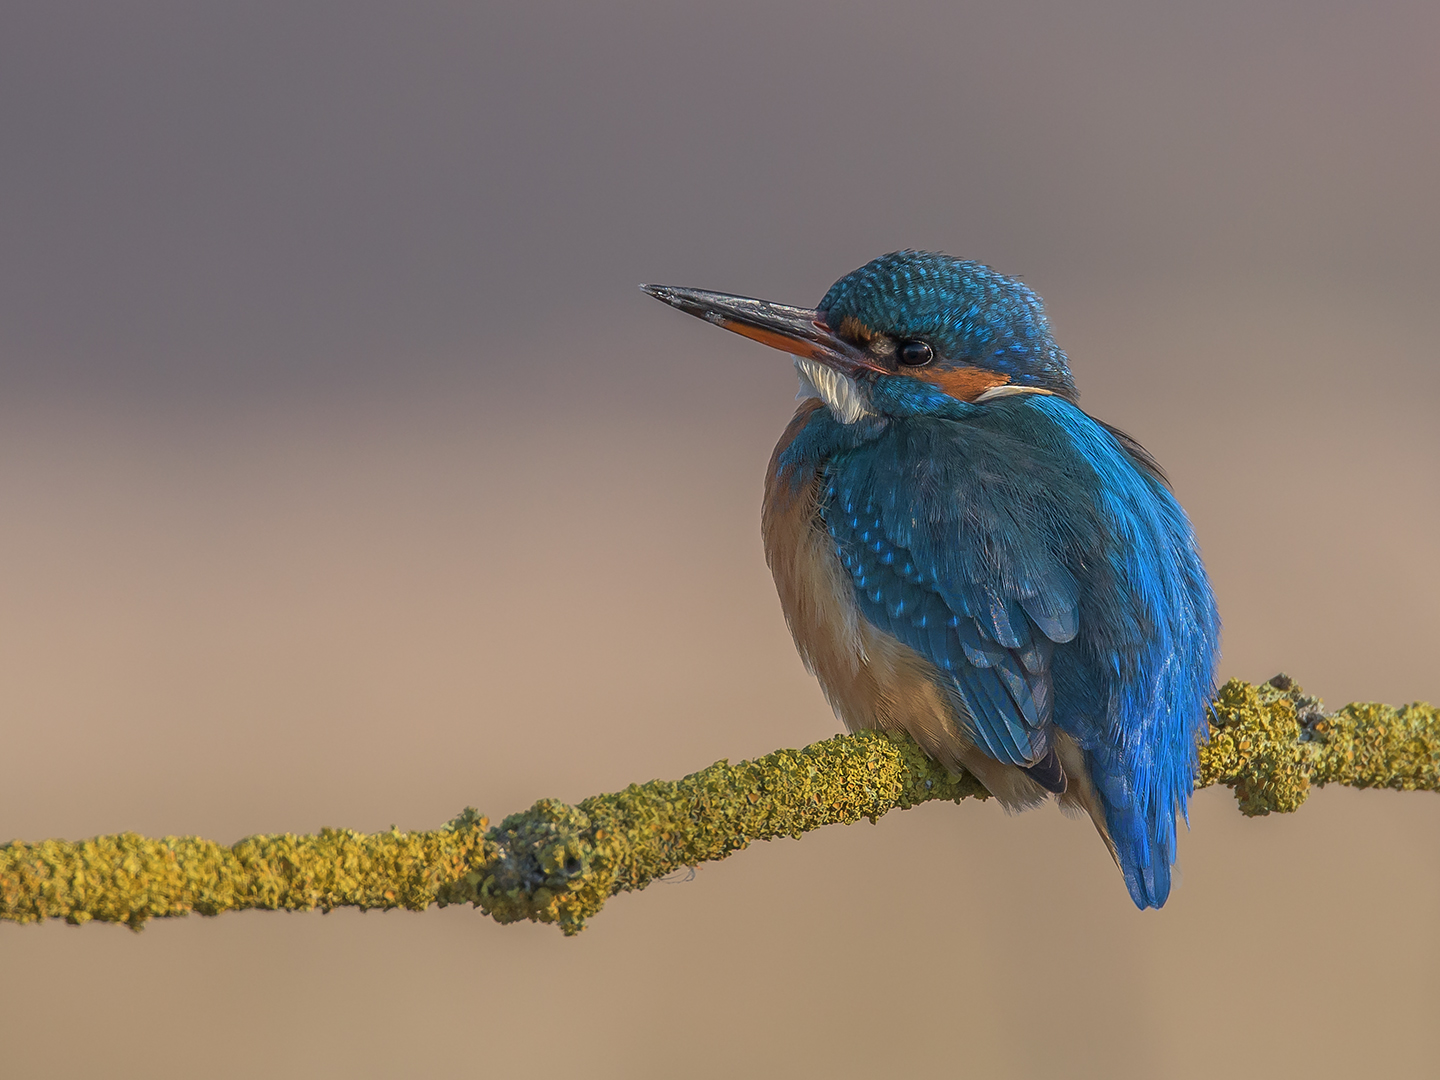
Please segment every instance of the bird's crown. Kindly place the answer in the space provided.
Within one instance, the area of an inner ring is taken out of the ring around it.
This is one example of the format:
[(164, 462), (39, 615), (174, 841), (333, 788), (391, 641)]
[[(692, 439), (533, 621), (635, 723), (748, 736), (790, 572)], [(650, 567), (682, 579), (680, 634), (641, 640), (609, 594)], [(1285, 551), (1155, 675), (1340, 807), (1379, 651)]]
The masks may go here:
[(878, 337), (898, 343), (919, 342), (933, 350), (933, 365), (938, 368), (977, 367), (1006, 376), (1013, 385), (1040, 387), (1073, 397), (1074, 384), (1064, 352), (1054, 342), (1040, 297), (1020, 282), (982, 264), (932, 252), (903, 250), (876, 258), (833, 283), (818, 307), (829, 324), (841, 335), (862, 345)]

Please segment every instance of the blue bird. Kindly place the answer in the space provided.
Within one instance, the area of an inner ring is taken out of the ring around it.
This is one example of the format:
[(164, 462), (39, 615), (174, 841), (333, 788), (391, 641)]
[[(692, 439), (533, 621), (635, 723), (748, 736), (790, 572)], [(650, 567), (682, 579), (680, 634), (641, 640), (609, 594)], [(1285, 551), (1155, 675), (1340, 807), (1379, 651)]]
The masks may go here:
[(1039, 297), (1026, 286), (983, 265), (935, 253), (903, 250), (874, 260), (835, 282), (815, 310), (687, 288), (642, 285), (651, 296), (698, 317), (793, 355), (802, 401), (770, 459), (761, 522), (766, 554), (796, 646), (847, 729), (904, 730), (945, 767), (968, 770), (1009, 809), (1024, 809), (1055, 795), (1066, 810), (1087, 812), (1118, 864), (1139, 908), (1163, 906), (1170, 890), (1178, 814), (1185, 815), (1215, 679), (1221, 623), (1192, 529), (1158, 464), (1133, 438), (1081, 411), (1066, 356), (1055, 343)]

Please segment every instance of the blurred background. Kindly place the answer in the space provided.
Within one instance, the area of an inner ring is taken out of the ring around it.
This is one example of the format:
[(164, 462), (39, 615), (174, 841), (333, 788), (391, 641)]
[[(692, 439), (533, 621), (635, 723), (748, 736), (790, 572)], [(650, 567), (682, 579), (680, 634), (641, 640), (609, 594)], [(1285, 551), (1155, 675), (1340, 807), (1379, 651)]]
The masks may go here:
[[(257, 832), (436, 827), (469, 803), (498, 818), (546, 795), (567, 800), (829, 737), (839, 727), (791, 648), (757, 537), (762, 472), (795, 390), (784, 358), (661, 307), (634, 287), (655, 280), (814, 304), (832, 280), (879, 253), (908, 246), (947, 250), (1021, 276), (1044, 296), (1090, 411), (1139, 437), (1167, 467), (1203, 543), (1226, 623), (1223, 675), (1262, 680), (1283, 669), (1327, 701), (1440, 699), (1440, 303), (1440, 7), (1428, 2), (924, 3), (66, 3), (9, 0), (0, 42), (0, 840), (134, 831), (232, 840)], [(482, 1076), (564, 1068), (599, 1077), (951, 1074), (1133, 1078), (1425, 1072), (1440, 998), (1440, 802), (1433, 795), (1323, 790), (1295, 816), (1243, 820), (1226, 790), (1196, 797), (1177, 890), (1164, 911), (1138, 914), (1092, 828), (1049, 809), (1009, 818), (995, 804), (938, 805), (766, 845), (612, 903), (577, 940), (536, 925), (502, 927), (472, 911), (234, 915), (125, 928), (0, 925), (0, 1071), (12, 1076), (392, 1076), (478, 1067)]]

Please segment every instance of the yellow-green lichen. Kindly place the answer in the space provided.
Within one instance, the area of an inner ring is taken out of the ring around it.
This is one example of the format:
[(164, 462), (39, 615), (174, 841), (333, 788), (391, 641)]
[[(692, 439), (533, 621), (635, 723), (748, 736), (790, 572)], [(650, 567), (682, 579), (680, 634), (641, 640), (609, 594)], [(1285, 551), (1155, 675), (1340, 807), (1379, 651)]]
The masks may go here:
[[(422, 908), (470, 902), (503, 923), (525, 920), (553, 923), (572, 935), (616, 893), (636, 889), (679, 869), (726, 857), (756, 840), (795, 836), (825, 825), (868, 819), (934, 799), (985, 797), (984, 789), (969, 774), (949, 775), (904, 735), (871, 732), (833, 738), (800, 750), (784, 750), (733, 766), (724, 760), (679, 781), (654, 781), (568, 805), (548, 798), (494, 826), (471, 809), (437, 831), (366, 834), (328, 828), (315, 835), (254, 836), (228, 847), (194, 837), (147, 838), (128, 833), (82, 841), (14, 842), (0, 847), (0, 919), (122, 922), (138, 930), (148, 918), (247, 909)], [(1311, 783), (1435, 790), (1440, 784), (1440, 712), (1429, 706), (1351, 705), (1329, 716), (1287, 678), (1280, 676), (1259, 687), (1232, 679), (1216, 698), (1208, 742), (1201, 746), (1197, 786), (1231, 785), (1245, 814), (1294, 811), (1304, 801)]]
[(1233, 679), (1222, 687), (1213, 706), (1209, 742), (1201, 747), (1197, 787), (1223, 782), (1234, 788), (1241, 812), (1249, 816), (1295, 811), (1309, 794), (1310, 772), (1296, 709), (1297, 698), (1269, 682), (1259, 687)]
[(1440, 710), (1422, 702), (1398, 708), (1380, 704), (1360, 703), (1348, 705), (1317, 724), (1316, 743), (1313, 753), (1313, 780), (1318, 784), (1337, 783), (1364, 788), (1389, 788), (1401, 790), (1435, 790), (1440, 787)]
[(316, 835), (253, 836), (228, 847), (195, 837), (146, 838), (129, 832), (77, 842), (50, 840), (35, 843), (13, 842), (0, 848), (0, 917), (23, 923), (58, 917), (77, 925), (91, 920), (125, 923), (137, 930), (147, 918), (197, 913), (211, 915), (250, 908), (301, 910), (346, 907), (422, 910), (436, 901), (439, 888), (493, 857), (482, 817), (464, 829), (418, 833), (390, 832), (371, 834), (326, 828)]
[(1358, 787), (1387, 787), (1405, 790), (1440, 790), (1440, 710), (1422, 702), (1398, 708), (1380, 704), (1351, 704), (1332, 714), (1324, 713), (1317, 699), (1305, 696), (1300, 687), (1283, 674), (1258, 687), (1235, 679), (1222, 686), (1214, 705), (1209, 741), (1200, 747), (1197, 789), (1221, 782), (1233, 788), (1241, 811), (1249, 816), (1294, 811), (1305, 801), (1311, 784), (1338, 783)]
[(442, 903), (472, 902), (504, 924), (523, 919), (558, 923), (566, 933), (574, 933), (616, 892), (638, 889), (678, 869), (727, 857), (755, 840), (799, 835), (824, 825), (869, 818), (935, 798), (958, 800), (986, 793), (968, 774), (954, 777), (928, 759), (909, 737), (873, 732), (833, 738), (800, 750), (782, 750), (735, 766), (723, 761), (679, 781), (655, 781), (587, 799), (575, 807), (543, 799), (530, 810), (506, 818), (491, 835), (499, 854), (486, 868), (442, 889)]

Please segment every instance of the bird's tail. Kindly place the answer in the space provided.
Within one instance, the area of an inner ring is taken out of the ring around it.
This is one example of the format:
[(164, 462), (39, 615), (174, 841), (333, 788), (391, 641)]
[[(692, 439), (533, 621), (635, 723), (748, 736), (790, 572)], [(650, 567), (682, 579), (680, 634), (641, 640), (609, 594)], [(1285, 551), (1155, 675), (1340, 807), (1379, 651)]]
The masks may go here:
[(1142, 794), (1147, 788), (1135, 783), (1132, 771), (1119, 767), (1112, 750), (1102, 749), (1082, 753), (1089, 772), (1089, 798), (1082, 804), (1095, 822), (1117, 862), (1134, 903), (1141, 909), (1163, 906), (1169, 895), (1176, 848), (1176, 811), (1182, 807), (1174, 798), (1167, 800), (1157, 792), (1149, 800)]
[(1157, 813), (1153, 806), (1147, 815), (1135, 807), (1112, 807), (1108, 808), (1107, 816), (1117, 859), (1132, 899), (1139, 909), (1162, 907), (1169, 896), (1175, 848), (1175, 825), (1173, 809)]

